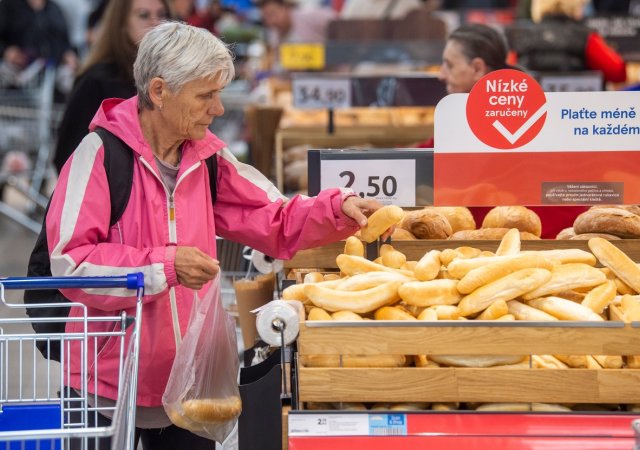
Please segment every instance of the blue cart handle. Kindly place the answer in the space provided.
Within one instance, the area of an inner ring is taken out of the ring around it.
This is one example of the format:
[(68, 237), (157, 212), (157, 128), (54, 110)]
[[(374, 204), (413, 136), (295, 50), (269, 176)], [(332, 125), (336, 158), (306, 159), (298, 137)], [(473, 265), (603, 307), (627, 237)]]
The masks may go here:
[(120, 276), (88, 277), (16, 277), (0, 278), (0, 283), (7, 289), (15, 289), (38, 290), (51, 289), (74, 288), (108, 288), (119, 287), (138, 290), (144, 287), (144, 278), (143, 273), (139, 272)]

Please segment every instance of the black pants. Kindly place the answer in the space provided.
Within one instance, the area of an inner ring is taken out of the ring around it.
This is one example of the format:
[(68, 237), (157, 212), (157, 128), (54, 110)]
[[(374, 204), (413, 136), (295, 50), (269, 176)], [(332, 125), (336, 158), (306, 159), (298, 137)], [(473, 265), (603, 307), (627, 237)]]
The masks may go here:
[[(144, 450), (173, 450), (183, 448), (190, 450), (215, 450), (215, 442), (196, 435), (175, 425), (158, 429), (147, 429), (135, 428), (135, 440), (136, 446), (141, 439)], [(111, 450), (111, 438), (90, 438), (83, 448), (83, 439), (71, 439), (69, 450)], [(97, 413), (97, 424), (95, 414), (89, 411), (88, 428), (107, 426), (111, 425), (111, 419)], [(71, 423), (75, 424), (82, 423), (81, 411), (74, 411), (70, 413)], [(77, 394), (71, 388), (71, 397), (78, 398)], [(78, 402), (73, 402), (76, 407)]]

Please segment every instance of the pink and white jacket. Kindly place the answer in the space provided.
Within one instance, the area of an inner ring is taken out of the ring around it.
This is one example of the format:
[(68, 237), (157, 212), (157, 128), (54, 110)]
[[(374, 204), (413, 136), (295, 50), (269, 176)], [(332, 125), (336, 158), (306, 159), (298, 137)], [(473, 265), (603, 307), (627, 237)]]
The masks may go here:
[[(357, 223), (341, 212), (344, 195), (340, 189), (327, 189), (314, 198), (297, 196), (288, 201), (268, 180), (252, 167), (238, 162), (221, 141), (209, 131), (202, 141), (185, 141), (174, 195), (170, 196), (161, 181), (152, 150), (143, 137), (137, 113), (137, 97), (127, 100), (111, 99), (104, 101), (89, 128), (103, 127), (122, 139), (134, 151), (133, 182), (130, 199), (120, 220), (110, 228), (109, 188), (103, 164), (104, 152), (102, 142), (97, 133), (89, 133), (63, 168), (51, 202), (46, 222), (52, 272), (53, 276), (106, 276), (142, 271), (145, 277), (145, 293), (142, 323), (137, 402), (139, 406), (159, 406), (175, 354), (171, 303), (175, 303), (182, 335), (186, 332), (195, 291), (179, 285), (174, 267), (176, 245), (195, 247), (216, 258), (216, 235), (239, 242), (277, 258), (290, 258), (297, 250), (319, 246), (347, 237), (358, 229)], [(124, 310), (129, 315), (135, 315), (135, 295), (122, 289), (63, 290), (68, 299), (86, 304), (90, 316), (113, 316)], [(100, 338), (97, 344), (98, 373), (97, 388), (99, 396), (115, 399), (117, 395), (119, 346), (116, 338)], [(215, 152), (218, 159), (217, 202), (212, 204), (207, 167), (203, 161)], [(71, 386), (81, 389), (80, 360), (76, 357), (70, 360)], [(90, 322), (90, 331), (111, 331), (112, 325)], [(80, 323), (69, 323), (66, 332), (78, 332), (84, 326)], [(95, 365), (93, 347), (88, 355), (90, 368)], [(69, 316), (82, 315), (80, 308), (74, 307)], [(93, 393), (93, 378), (88, 378), (89, 391)], [(169, 214), (173, 206), (174, 221)]]

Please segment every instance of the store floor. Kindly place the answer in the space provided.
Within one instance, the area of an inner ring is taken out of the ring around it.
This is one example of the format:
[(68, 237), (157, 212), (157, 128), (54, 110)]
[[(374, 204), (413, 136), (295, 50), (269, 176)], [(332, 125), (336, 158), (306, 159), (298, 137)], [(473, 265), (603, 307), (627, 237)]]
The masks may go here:
[[(19, 276), (25, 276), (28, 259), (36, 239), (36, 235), (0, 214), (0, 277)], [(21, 391), (29, 396), (31, 391), (35, 386), (36, 392), (40, 393), (46, 390), (48, 373), (53, 377), (50, 384), (54, 386), (58, 384), (58, 364), (53, 362), (48, 372), (46, 362), (39, 353), (34, 354), (28, 351), (22, 354), (23, 361), (29, 361), (28, 365), (24, 363), (22, 373), (15, 370), (19, 365), (13, 359), (9, 360), (8, 385), (8, 396), (10, 397)], [(27, 317), (23, 308), (15, 309), (9, 309), (0, 305), (0, 317)], [(25, 323), (11, 328), (5, 327), (4, 333), (28, 333), (32, 331), (30, 325)], [(13, 303), (21, 303), (22, 291), (7, 290), (6, 295), (7, 301)], [(237, 448), (237, 434), (230, 437), (224, 447), (218, 445), (215, 449), (233, 450)], [(11, 359), (18, 355), (10, 355)], [(140, 444), (139, 449), (143, 448)]]

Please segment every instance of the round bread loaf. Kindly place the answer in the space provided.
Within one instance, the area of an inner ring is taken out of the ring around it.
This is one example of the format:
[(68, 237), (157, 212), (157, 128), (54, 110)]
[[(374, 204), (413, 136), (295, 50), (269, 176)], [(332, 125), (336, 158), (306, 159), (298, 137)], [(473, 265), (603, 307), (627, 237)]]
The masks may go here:
[(449, 222), (445, 216), (433, 208), (425, 208), (420, 210), (410, 211), (406, 213), (401, 223), (401, 227), (410, 232), (419, 239), (447, 239), (452, 233), (452, 228)]
[(573, 227), (567, 227), (569, 228), (565, 228), (559, 232), (556, 236), (555, 240), (566, 240), (571, 239), (576, 235), (575, 231)]
[[(452, 234), (449, 239), (452, 240), (501, 240), (510, 229), (508, 228), (481, 228), (483, 229), (471, 230), (463, 230)], [(520, 231), (520, 240), (536, 240), (541, 239), (537, 235), (527, 232)]]
[(573, 240), (588, 240), (595, 237), (599, 237), (608, 240), (621, 240), (622, 238), (618, 236), (610, 234), (602, 233), (586, 233), (582, 234), (578, 234), (568, 239)]
[(396, 227), (394, 231), (391, 236), (391, 240), (393, 241), (400, 240), (415, 240), (416, 238), (411, 232), (400, 227)]
[(640, 215), (640, 205), (596, 205), (589, 208), (592, 209), (615, 208), (622, 209), (637, 215)]
[(595, 233), (603, 233), (618, 236), (624, 238), (640, 238), (640, 216), (620, 208), (595, 208), (584, 212), (577, 217), (574, 222), (574, 229), (576, 234)]
[(485, 217), (482, 224), (482, 228), (516, 228), (521, 231), (531, 233), (539, 237), (541, 234), (541, 221), (538, 215), (533, 211), (523, 206), (498, 206), (489, 211)]
[(450, 224), (452, 229), (452, 233), (462, 230), (472, 230), (476, 228), (476, 223), (470, 210), (465, 207), (430, 207), (446, 217)]

